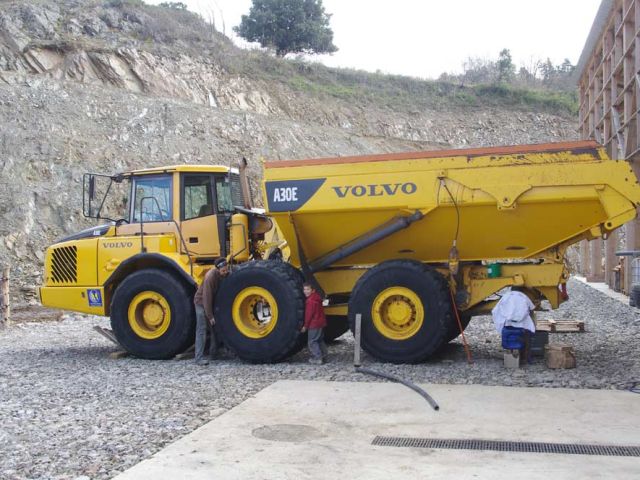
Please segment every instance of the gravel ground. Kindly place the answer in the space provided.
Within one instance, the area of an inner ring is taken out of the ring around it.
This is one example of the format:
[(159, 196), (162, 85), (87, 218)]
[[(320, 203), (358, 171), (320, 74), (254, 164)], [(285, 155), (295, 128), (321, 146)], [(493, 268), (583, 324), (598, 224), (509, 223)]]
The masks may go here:
[[(207, 367), (197, 367), (190, 361), (148, 361), (131, 358), (113, 360), (107, 357), (116, 347), (91, 330), (94, 325), (108, 326), (108, 320), (96, 317), (72, 316), (57, 322), (16, 324), (0, 334), (0, 479), (41, 479), (109, 478), (133, 465), (280, 379), (308, 379), (339, 381), (376, 381), (353, 371), (351, 365), (353, 341), (349, 334), (330, 346), (331, 362), (323, 366), (310, 366), (305, 351), (285, 363), (274, 365), (249, 365), (230, 357), (215, 361)], [(575, 281), (570, 281), (570, 299), (557, 312), (543, 313), (541, 317), (584, 320), (587, 332), (578, 334), (550, 334), (550, 343), (568, 343), (576, 349), (578, 363), (576, 370), (548, 371), (540, 359), (523, 369), (510, 371), (503, 368), (500, 341), (489, 317), (475, 318), (467, 330), (467, 337), (472, 349), (474, 364), (467, 365), (462, 344), (455, 340), (436, 358), (422, 365), (398, 365), (378, 364), (365, 355), (365, 364), (418, 382), (499, 385), (618, 389), (628, 387), (631, 381), (640, 379), (640, 360), (637, 350), (640, 339), (640, 312)]]

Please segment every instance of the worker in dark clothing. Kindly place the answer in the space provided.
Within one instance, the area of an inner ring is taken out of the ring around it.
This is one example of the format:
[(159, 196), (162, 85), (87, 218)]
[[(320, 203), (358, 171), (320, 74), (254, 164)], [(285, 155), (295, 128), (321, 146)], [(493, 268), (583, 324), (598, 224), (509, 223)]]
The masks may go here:
[(309, 363), (320, 365), (325, 362), (327, 355), (327, 348), (324, 342), (324, 335), (323, 330), (327, 323), (320, 295), (316, 291), (311, 284), (305, 283), (303, 289), (306, 298), (305, 307), (305, 320), (301, 332), (308, 332), (308, 346), (311, 356)]
[(215, 267), (208, 271), (202, 283), (196, 292), (194, 299), (196, 314), (195, 362), (198, 365), (208, 365), (209, 361), (204, 356), (204, 350), (206, 341), (207, 329), (210, 333), (210, 353), (211, 359), (215, 355), (216, 343), (213, 328), (215, 321), (213, 314), (215, 296), (220, 283), (224, 277), (228, 275), (229, 269), (226, 259), (222, 258), (215, 262)]

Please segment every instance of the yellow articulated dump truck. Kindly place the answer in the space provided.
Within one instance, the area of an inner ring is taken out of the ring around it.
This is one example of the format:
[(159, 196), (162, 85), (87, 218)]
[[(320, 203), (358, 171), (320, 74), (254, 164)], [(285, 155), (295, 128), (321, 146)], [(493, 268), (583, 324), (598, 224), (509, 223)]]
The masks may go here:
[[(44, 305), (110, 316), (114, 333), (127, 350), (144, 358), (166, 358), (186, 348), (193, 340), (192, 292), (216, 256), (227, 256), (235, 267), (219, 288), (214, 312), (222, 341), (248, 362), (277, 362), (295, 353), (303, 345), (300, 329), (304, 311), (303, 282), (309, 282), (325, 295), (325, 310), (334, 336), (353, 326), (356, 314), (362, 315), (362, 346), (379, 360), (400, 363), (421, 362), (459, 334), (473, 316), (488, 313), (496, 301), (495, 294), (507, 286), (519, 286), (535, 301), (547, 300), (554, 309), (566, 298), (567, 270), (563, 261), (567, 247), (581, 240), (600, 238), (634, 218), (640, 199), (640, 186), (628, 163), (609, 160), (603, 148), (592, 142), (563, 143), (272, 162), (265, 163), (262, 193), (266, 212), (252, 208), (243, 176), (222, 167), (174, 167), (141, 171), (108, 178), (110, 182), (130, 182), (129, 195), (120, 202), (124, 213), (108, 225), (72, 237), (48, 248), (41, 297)], [(85, 204), (96, 197), (96, 176), (88, 176)], [(283, 259), (279, 252), (286, 243), (288, 255)]]

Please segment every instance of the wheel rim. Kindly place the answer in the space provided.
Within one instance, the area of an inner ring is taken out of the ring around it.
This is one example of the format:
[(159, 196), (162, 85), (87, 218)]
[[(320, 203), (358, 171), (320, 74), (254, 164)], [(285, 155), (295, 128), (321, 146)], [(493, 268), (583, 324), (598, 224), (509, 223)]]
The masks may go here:
[(278, 313), (277, 304), (270, 292), (263, 288), (259, 287), (250, 287), (241, 291), (234, 300), (232, 307), (232, 315), (233, 321), (236, 327), (241, 333), (247, 337), (257, 339), (263, 338), (270, 334), (276, 326), (278, 318)]
[(416, 293), (409, 289), (404, 287), (392, 287), (386, 289), (378, 294), (373, 302), (372, 311), (372, 317), (375, 328), (384, 336), (390, 339), (397, 340), (405, 340), (415, 335), (420, 329), (424, 322), (424, 308), (422, 302)]
[(171, 322), (171, 311), (168, 301), (161, 295), (156, 292), (150, 291), (145, 291), (136, 295), (130, 303), (128, 310), (128, 318), (129, 324), (134, 333), (141, 338), (151, 340), (161, 337), (168, 329)]

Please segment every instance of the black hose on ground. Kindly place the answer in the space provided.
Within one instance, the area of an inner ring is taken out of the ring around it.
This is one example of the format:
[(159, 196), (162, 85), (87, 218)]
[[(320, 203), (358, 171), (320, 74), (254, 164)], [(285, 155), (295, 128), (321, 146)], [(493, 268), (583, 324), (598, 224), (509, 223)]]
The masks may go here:
[(394, 375), (389, 374), (372, 370), (365, 367), (356, 367), (355, 370), (360, 373), (372, 375), (399, 383), (413, 390), (423, 397), (431, 406), (434, 410), (439, 411), (439, 406), (436, 402), (427, 392), (416, 385), (408, 381), (402, 379)]

